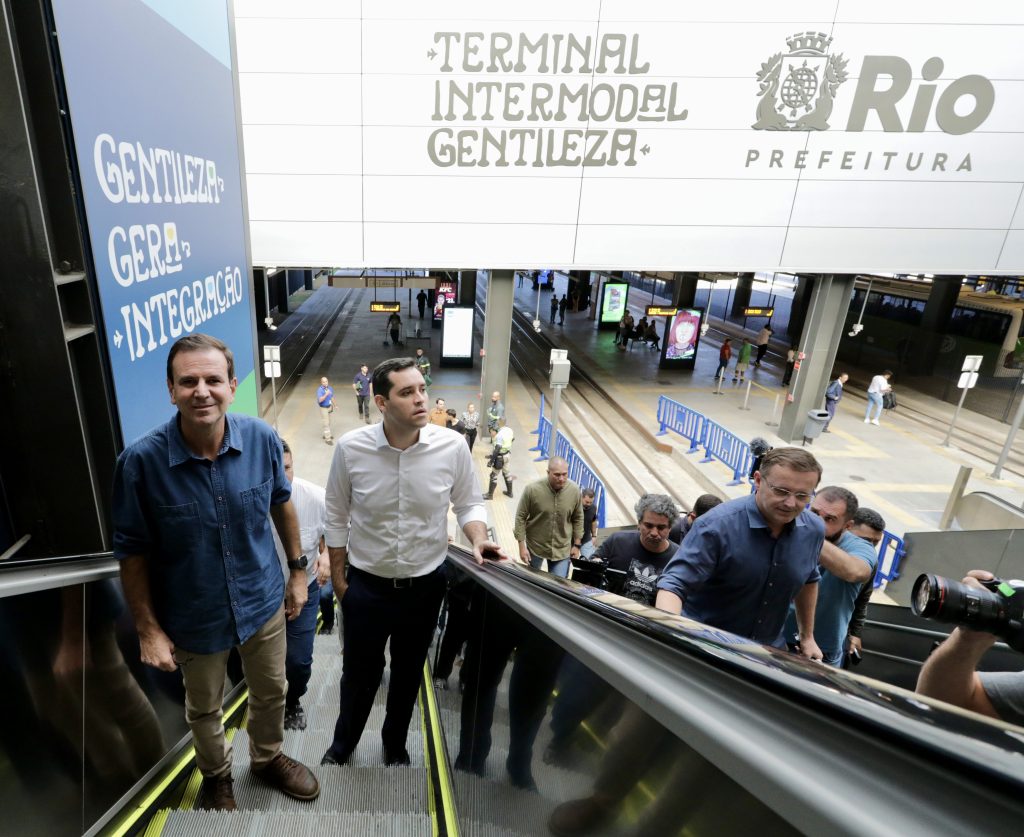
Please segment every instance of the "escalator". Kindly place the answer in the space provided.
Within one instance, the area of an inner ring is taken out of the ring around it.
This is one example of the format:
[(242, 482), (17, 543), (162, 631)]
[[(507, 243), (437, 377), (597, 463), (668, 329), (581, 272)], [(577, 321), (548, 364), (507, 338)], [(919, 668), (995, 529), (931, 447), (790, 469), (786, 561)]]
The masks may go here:
[[(480, 835), (580, 834), (915, 834), (1017, 833), (1024, 810), (1024, 730), (918, 698), (896, 687), (831, 669), (633, 603), (598, 590), (508, 563), (478, 567), (454, 545), (449, 552), (450, 580), (462, 589), (447, 612), (448, 637), (460, 630), (468, 642), (442, 688), (427, 671), (409, 736), (410, 767), (382, 767), (379, 732), (384, 708), (379, 702), (349, 766), (319, 767), (335, 721), (341, 660), (337, 635), (317, 637), (305, 732), (286, 732), (285, 752), (315, 767), (323, 793), (314, 803), (299, 803), (249, 781), (244, 714), (233, 736), (238, 813), (193, 811), (197, 778), (188, 764), (188, 740), (171, 678), (155, 680), (131, 658), (131, 624), (115, 603), (116, 567), (101, 558), (34, 577), (4, 573), (0, 591), (7, 637), (8, 692), (22, 680), (38, 705), (47, 654), (40, 652), (33, 670), (19, 669), (20, 620), (38, 612), (33, 631), (46, 621), (42, 605), (58, 608), (67, 590), (83, 589), (84, 622), (115, 634), (124, 659), (109, 668), (109, 678), (132, 674), (162, 730), (164, 758), (140, 767), (133, 783), (100, 795), (96, 769), (102, 751), (141, 749), (112, 716), (93, 732), (90, 718), (115, 698), (111, 684), (83, 678), (86, 700), (105, 702), (63, 725), (70, 740), (77, 726), (83, 736), (81, 774), (69, 768), (59, 776), (44, 759), (69, 758), (67, 742), (49, 742), (30, 726), (30, 712), (18, 712), (22, 729), (6, 728), (0, 770), (8, 777), (3, 795), (9, 833), (88, 834), (453, 834)], [(445, 649), (436, 647), (429, 662), (436, 665)]]

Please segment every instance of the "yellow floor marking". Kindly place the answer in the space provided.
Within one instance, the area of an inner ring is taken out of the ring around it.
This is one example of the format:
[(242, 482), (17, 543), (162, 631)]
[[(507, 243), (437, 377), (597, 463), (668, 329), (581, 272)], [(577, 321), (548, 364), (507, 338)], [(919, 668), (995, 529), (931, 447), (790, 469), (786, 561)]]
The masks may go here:
[(910, 529), (926, 530), (930, 531), (934, 529), (934, 524), (923, 520), (909, 513), (899, 506), (884, 498), (873, 490), (869, 485), (858, 484), (855, 490), (861, 505), (878, 510), (884, 517), (897, 519)]

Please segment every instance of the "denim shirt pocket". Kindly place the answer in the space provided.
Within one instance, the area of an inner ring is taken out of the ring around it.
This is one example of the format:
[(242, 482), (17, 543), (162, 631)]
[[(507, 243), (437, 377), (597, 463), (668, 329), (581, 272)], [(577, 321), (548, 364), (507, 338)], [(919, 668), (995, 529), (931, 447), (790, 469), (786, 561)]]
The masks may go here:
[(203, 536), (198, 503), (193, 501), (185, 504), (170, 506), (156, 506), (156, 514), (162, 547), (165, 554), (185, 555), (201, 549), (203, 545)]
[(245, 525), (248, 531), (259, 534), (263, 532), (267, 525), (267, 520), (270, 509), (270, 500), (273, 483), (273, 479), (268, 479), (267, 481), (241, 492), (241, 497), (243, 505)]

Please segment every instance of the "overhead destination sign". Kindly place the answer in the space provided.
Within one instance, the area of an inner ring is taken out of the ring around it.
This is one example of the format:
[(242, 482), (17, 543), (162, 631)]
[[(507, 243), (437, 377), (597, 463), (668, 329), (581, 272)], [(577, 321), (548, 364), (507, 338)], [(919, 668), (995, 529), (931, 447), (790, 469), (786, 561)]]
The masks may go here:
[(771, 318), (774, 314), (774, 307), (745, 307), (743, 310), (744, 317), (762, 317)]
[(674, 317), (678, 311), (678, 309), (673, 307), (647, 306), (645, 312), (647, 317)]
[(357, 5), (305, 0), (282, 4), (237, 0), (235, 10), (253, 256), (257, 263), (536, 269), (865, 272), (1012, 274), (1024, 273), (1024, 206), (1018, 200), (1024, 176), (1024, 66), (1019, 49), (1024, 3), (879, 4), (840, 0), (830, 6), (782, 0), (767, 14), (740, 0), (699, 8), (672, 0), (570, 4), (554, 19), (538, 1), (480, 8), (438, 0), (427, 17), (416, 4), (387, 4), (387, 10), (362, 19)]
[(400, 313), (401, 309), (401, 302), (378, 302), (374, 301), (370, 303), (370, 313)]

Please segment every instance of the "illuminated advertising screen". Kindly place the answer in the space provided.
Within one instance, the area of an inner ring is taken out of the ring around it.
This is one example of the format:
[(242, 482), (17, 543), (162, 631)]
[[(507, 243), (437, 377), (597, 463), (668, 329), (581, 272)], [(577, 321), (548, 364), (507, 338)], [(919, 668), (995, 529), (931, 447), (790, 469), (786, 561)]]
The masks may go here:
[(614, 328), (626, 313), (629, 285), (625, 283), (606, 283), (603, 288), (601, 301), (599, 326), (603, 328)]
[(665, 319), (666, 325), (662, 346), (662, 355), (659, 367), (666, 368), (694, 369), (694, 367), (699, 340), (703, 309), (691, 308), (681, 308), (673, 317)]
[(439, 280), (437, 283), (434, 308), (433, 313), (433, 320), (435, 324), (440, 324), (443, 318), (443, 311), (446, 306), (454, 304), (456, 300), (456, 283), (452, 280)]
[(474, 307), (470, 305), (465, 306), (448, 304), (443, 307), (442, 343), (440, 366), (473, 366), (473, 343)]

